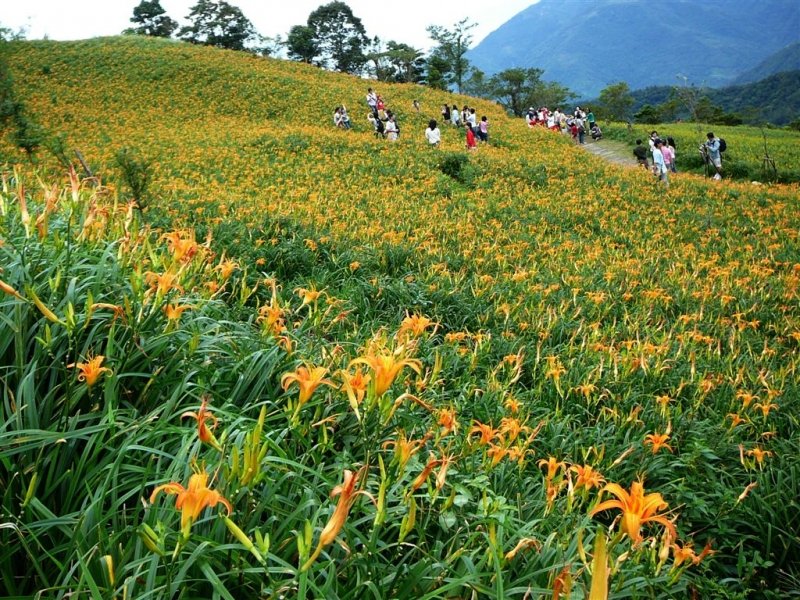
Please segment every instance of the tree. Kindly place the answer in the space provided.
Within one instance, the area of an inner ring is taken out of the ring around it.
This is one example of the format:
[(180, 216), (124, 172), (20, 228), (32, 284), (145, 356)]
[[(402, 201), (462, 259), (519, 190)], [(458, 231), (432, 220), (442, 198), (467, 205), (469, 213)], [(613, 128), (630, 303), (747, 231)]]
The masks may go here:
[(425, 83), (430, 87), (434, 89), (446, 90), (449, 84), (450, 66), (445, 59), (437, 54), (433, 53), (427, 59), (425, 65)]
[(650, 104), (645, 104), (635, 113), (634, 118), (637, 123), (654, 124), (662, 122), (662, 114), (659, 106), (654, 106)]
[(287, 48), (288, 54), (291, 59), (307, 63), (311, 63), (320, 52), (315, 37), (314, 30), (310, 27), (303, 25), (295, 25), (290, 29), (287, 39)]
[(472, 35), (468, 32), (475, 27), (478, 23), (470, 23), (466, 17), (454, 25), (452, 31), (440, 26), (432, 25), (426, 28), (430, 38), (438, 44), (432, 51), (432, 55), (445, 63), (448, 67), (447, 71), (441, 73), (449, 84), (455, 84), (457, 91), (461, 93), (464, 80), (468, 72), (470, 63), (465, 56), (472, 40)]
[(247, 44), (255, 41), (258, 37), (252, 24), (245, 16), (239, 8), (231, 5), (224, 1), (208, 0), (200, 0), (193, 6), (187, 18), (193, 25), (182, 27), (178, 37), (192, 43), (206, 45), (235, 50), (247, 50)]
[(373, 62), (375, 75), (377, 80), (402, 83), (416, 83), (422, 81), (424, 77), (425, 58), (422, 51), (407, 44), (391, 41), (387, 42), (385, 48), (377, 37), (373, 40), (372, 49), (367, 55), (367, 59)]
[(125, 33), (130, 33), (149, 36), (169, 38), (178, 28), (178, 23), (167, 15), (165, 11), (160, 4), (159, 0), (142, 0), (139, 5), (133, 9), (133, 17), (129, 20), (138, 26), (126, 30)]
[(556, 82), (548, 82), (540, 81), (534, 92), (533, 102), (528, 106), (546, 106), (552, 108), (560, 108), (569, 100), (576, 97), (574, 93), (568, 88)]
[(522, 116), (530, 102), (534, 86), (544, 72), (540, 69), (511, 68), (503, 71), (493, 76), (489, 83), (493, 96), (508, 110), (517, 116)]
[(599, 101), (602, 109), (609, 120), (613, 120), (626, 122), (630, 122), (630, 113), (634, 103), (634, 99), (630, 92), (628, 84), (624, 82), (619, 82), (608, 86), (600, 92)]
[(547, 106), (553, 108), (561, 106), (568, 99), (575, 95), (567, 88), (555, 82), (546, 82), (541, 80), (544, 71), (537, 68), (515, 68), (502, 71), (491, 78), (489, 82), (492, 97), (516, 116), (522, 116), (529, 106)]
[(26, 39), (26, 28), (22, 27), (15, 31), (8, 27), (0, 25), (0, 41), (20, 41)]
[(469, 75), (464, 82), (464, 92), (469, 95), (477, 97), (492, 98), (492, 90), (490, 84), (490, 80), (487, 79), (485, 74), (482, 70), (472, 67), (469, 71)]
[(307, 25), (314, 33), (313, 40), (318, 50), (319, 64), (327, 68), (337, 71), (357, 74), (361, 72), (367, 60), (364, 51), (369, 43), (365, 30), (360, 19), (355, 17), (349, 6), (343, 2), (335, 1), (319, 7), (309, 15)]

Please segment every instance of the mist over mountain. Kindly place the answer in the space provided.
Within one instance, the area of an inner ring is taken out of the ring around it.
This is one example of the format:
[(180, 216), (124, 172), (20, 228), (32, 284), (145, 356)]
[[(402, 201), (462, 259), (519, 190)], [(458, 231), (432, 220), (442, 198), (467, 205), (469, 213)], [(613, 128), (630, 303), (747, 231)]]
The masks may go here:
[(687, 77), (689, 83), (717, 88), (732, 83), (743, 73), (758, 66), (766, 58), (800, 39), (800, 1), (791, 0), (542, 0), (519, 13), (479, 43), (467, 55), (472, 64), (489, 75), (513, 67), (536, 67), (545, 70), (544, 78), (564, 84), (581, 96), (596, 96), (607, 84), (625, 80), (632, 89), (656, 85), (673, 85), (681, 82), (677, 76)]

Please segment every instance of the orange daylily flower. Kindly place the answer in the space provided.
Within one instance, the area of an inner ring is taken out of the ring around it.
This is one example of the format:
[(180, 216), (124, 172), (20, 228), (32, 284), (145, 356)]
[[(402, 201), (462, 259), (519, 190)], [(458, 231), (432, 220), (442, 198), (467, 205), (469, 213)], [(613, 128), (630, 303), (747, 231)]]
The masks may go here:
[(103, 355), (92, 356), (91, 354), (87, 356), (87, 362), (79, 362), (67, 365), (67, 368), (75, 368), (79, 370), (78, 381), (86, 383), (88, 387), (92, 387), (98, 380), (102, 373), (112, 373), (111, 369), (106, 367), (101, 366), (105, 358)]
[(458, 424), (456, 412), (454, 408), (444, 409), (444, 408), (438, 411), (438, 424), (441, 428), (441, 437), (445, 436), (452, 432), (455, 433), (458, 429)]
[(753, 407), (761, 411), (763, 416), (766, 417), (768, 416), (770, 411), (774, 409), (778, 409), (779, 404), (769, 401), (762, 403), (756, 403)]
[(397, 335), (400, 340), (405, 339), (408, 337), (420, 337), (430, 325), (434, 324), (432, 320), (417, 314), (412, 315), (414, 316), (407, 316), (403, 320), (398, 331)]
[(383, 448), (393, 446), (395, 450), (395, 457), (398, 463), (398, 470), (402, 473), (409, 459), (421, 449), (429, 438), (431, 434), (426, 434), (426, 436), (417, 440), (409, 439), (403, 430), (398, 430), (397, 440), (389, 440), (383, 443)]
[(224, 280), (229, 279), (235, 269), (239, 268), (239, 264), (231, 259), (225, 260), (220, 260), (220, 263), (214, 269), (220, 272), (220, 277)]
[(672, 452), (672, 447), (667, 442), (670, 434), (664, 433), (662, 434), (649, 434), (645, 436), (644, 445), (651, 445), (652, 453), (656, 455), (661, 448), (665, 448)]
[(547, 466), (547, 471), (546, 480), (550, 481), (554, 479), (558, 473), (559, 469), (564, 469), (567, 467), (563, 461), (557, 461), (556, 457), (551, 456), (547, 459), (543, 459), (539, 460), (538, 464), (541, 468), (541, 466)]
[(414, 492), (425, 483), (430, 474), (436, 466), (440, 464), (440, 460), (436, 458), (434, 454), (430, 453), (428, 462), (421, 472), (411, 484), (410, 494)]
[(707, 556), (716, 553), (711, 548), (711, 542), (708, 542), (699, 555), (695, 554), (694, 547), (691, 543), (681, 547), (676, 544), (672, 544), (674, 563), (674, 567), (679, 567), (684, 561), (691, 560), (692, 564), (697, 565)]
[(175, 504), (176, 508), (182, 511), (181, 522), (181, 528), (184, 538), (188, 538), (191, 526), (197, 519), (205, 507), (212, 507), (221, 503), (227, 510), (229, 516), (233, 510), (229, 501), (216, 491), (210, 490), (207, 485), (209, 475), (203, 471), (193, 473), (190, 477), (188, 487), (184, 488), (180, 483), (172, 482), (158, 486), (153, 491), (150, 497), (150, 503), (152, 504), (159, 492), (177, 495)]
[(764, 458), (773, 456), (773, 452), (768, 450), (764, 450), (758, 447), (748, 450), (747, 450), (746, 454), (755, 458), (758, 465), (761, 466), (763, 462)]
[[(201, 402), (201, 406), (197, 413), (193, 412), (185, 412), (181, 414), (181, 418), (191, 417), (195, 419), (197, 423), (198, 433), (198, 437), (201, 441), (210, 445), (221, 452), (222, 450), (213, 433), (213, 429), (215, 429), (218, 421), (217, 417), (212, 414), (207, 408), (208, 398), (204, 397)], [(206, 420), (211, 422), (210, 429), (206, 424)]]
[(575, 488), (585, 487), (588, 491), (595, 487), (599, 487), (605, 480), (601, 473), (589, 465), (580, 466), (578, 465), (574, 465), (569, 470), (577, 474), (577, 479), (575, 483)]
[(619, 485), (614, 483), (607, 484), (602, 491), (607, 491), (616, 496), (617, 500), (608, 500), (597, 505), (589, 514), (593, 516), (598, 513), (615, 507), (622, 511), (622, 531), (626, 534), (637, 544), (643, 539), (640, 532), (641, 526), (648, 522), (657, 522), (666, 527), (673, 538), (677, 538), (677, 533), (674, 524), (657, 511), (665, 509), (669, 506), (663, 499), (660, 493), (652, 493), (645, 495), (642, 482), (635, 481), (631, 485), (630, 494)]
[(163, 234), (160, 238), (166, 240), (173, 258), (177, 262), (187, 262), (191, 260), (197, 252), (200, 247), (195, 240), (193, 231), (180, 231), (176, 230), (171, 232)]
[(285, 392), (293, 382), (298, 384), (299, 390), (298, 404), (295, 412), (296, 414), (310, 398), (315, 390), (321, 385), (327, 385), (332, 387), (336, 387), (334, 383), (324, 377), (327, 373), (328, 369), (324, 367), (309, 367), (305, 365), (298, 367), (296, 371), (283, 374), (281, 378), (281, 385)]
[(166, 271), (160, 274), (149, 271), (145, 273), (145, 281), (150, 286), (151, 291), (155, 291), (160, 295), (164, 295), (173, 289), (175, 289), (182, 293), (183, 289), (180, 282), (179, 275), (170, 271)]
[(508, 442), (510, 443), (516, 440), (519, 435), (524, 432), (530, 431), (530, 428), (522, 423), (517, 417), (504, 417), (501, 421), (499, 430), (502, 435), (507, 437)]
[(475, 421), (475, 426), (474, 424), (469, 433), (471, 437), (473, 433), (477, 433), (480, 435), (480, 439), (478, 440), (478, 444), (483, 445), (487, 445), (491, 444), (494, 438), (498, 436), (499, 431), (489, 424), (485, 424)]
[(375, 393), (377, 397), (383, 396), (392, 384), (404, 367), (409, 367), (417, 373), (421, 373), (422, 365), (420, 361), (406, 356), (407, 347), (401, 346), (393, 352), (383, 349), (377, 352), (373, 349), (369, 350), (366, 356), (354, 359), (350, 364), (366, 364), (371, 368), (374, 374), (373, 382), (375, 387)]
[(357, 490), (356, 487), (362, 475), (365, 471), (365, 466), (356, 473), (345, 469), (343, 483), (334, 487), (330, 494), (331, 499), (338, 495), (339, 499), (336, 507), (328, 522), (321, 532), (317, 547), (313, 553), (301, 568), (301, 572), (307, 570), (320, 554), (323, 548), (333, 542), (343, 527), (353, 503), (358, 495), (362, 494), (371, 498), (370, 494), (364, 490)]
[(508, 449), (502, 446), (494, 444), (490, 444), (489, 448), (486, 452), (487, 456), (491, 459), (491, 466), (493, 467), (497, 465), (504, 457), (508, 455)]
[(182, 314), (186, 311), (195, 308), (191, 305), (179, 304), (177, 302), (173, 302), (165, 305), (162, 309), (166, 318), (171, 322), (177, 322), (180, 318)]
[(366, 394), (368, 385), (371, 378), (369, 375), (365, 375), (359, 366), (353, 374), (345, 370), (340, 371), (342, 382), (341, 389), (347, 393), (349, 403), (359, 420), (360, 416), (358, 407)]

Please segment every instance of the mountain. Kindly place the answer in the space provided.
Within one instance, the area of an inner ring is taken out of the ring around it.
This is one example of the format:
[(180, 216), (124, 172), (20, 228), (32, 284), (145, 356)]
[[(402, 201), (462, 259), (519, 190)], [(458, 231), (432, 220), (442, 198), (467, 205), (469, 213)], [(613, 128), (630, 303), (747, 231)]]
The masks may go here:
[(765, 59), (755, 67), (743, 73), (733, 83), (737, 85), (750, 83), (758, 81), (770, 75), (782, 72), (789, 71), (800, 70), (800, 42), (795, 42), (773, 54)]
[(676, 84), (678, 74), (687, 77), (690, 83), (712, 87), (731, 84), (737, 76), (787, 45), (800, 40), (800, 3), (796, 0), (664, 0), (655, 2), (642, 0), (542, 0), (519, 13), (479, 43), (467, 56), (473, 65), (489, 75), (513, 67), (538, 67), (545, 71), (544, 78), (562, 83), (581, 96), (596, 96), (603, 87), (618, 81), (626, 81), (632, 89), (662, 84)]
[[(800, 114), (800, 69), (776, 73), (756, 82), (739, 85), (734, 85), (716, 89), (704, 88), (703, 92), (713, 104), (720, 107), (727, 113), (734, 113), (740, 115), (746, 123), (757, 123), (765, 121), (777, 125), (786, 125)], [(635, 101), (632, 110), (633, 114), (646, 105), (657, 106), (670, 100), (673, 86), (652, 86), (638, 90), (630, 92)], [(600, 100), (595, 98), (591, 100), (580, 100), (581, 105), (597, 106)], [(688, 113), (679, 111), (676, 118), (689, 118)]]

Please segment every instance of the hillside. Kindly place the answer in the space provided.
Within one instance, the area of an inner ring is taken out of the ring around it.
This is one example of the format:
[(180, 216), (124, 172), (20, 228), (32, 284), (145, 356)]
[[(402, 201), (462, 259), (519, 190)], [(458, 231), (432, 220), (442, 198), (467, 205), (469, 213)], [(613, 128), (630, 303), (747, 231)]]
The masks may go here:
[[(710, 179), (684, 172), (658, 182), (648, 170), (608, 164), (559, 134), (508, 116), (492, 103), (413, 85), (386, 85), (290, 62), (163, 40), (123, 37), (74, 42), (19, 42), (5, 47), (17, 97), (49, 146), (68, 150), (58, 159), (43, 146), (26, 156), (8, 127), (0, 139), (0, 585), (11, 598), (323, 598), (327, 600), (477, 598), (583, 597), (607, 585), (610, 598), (788, 597), (797, 589), (798, 427), (800, 348), (800, 197), (797, 186)], [(471, 105), (489, 120), (489, 142), (467, 152), (464, 130), (441, 123), (441, 145), (429, 146), (423, 133), (444, 102)], [(367, 86), (374, 86), (400, 118), (397, 142), (374, 136), (363, 104)], [(758, 129), (720, 129), (731, 147), (726, 170), (745, 157)], [(782, 164), (798, 164), (799, 134), (784, 130), (772, 145)], [(344, 102), (354, 129), (334, 129), (331, 110)], [(678, 148), (688, 158), (695, 131), (688, 125)], [(79, 148), (95, 175), (84, 175), (71, 150)], [(150, 185), (134, 196), (137, 173)]]
[(795, 42), (776, 52), (765, 59), (755, 67), (739, 75), (733, 83), (735, 85), (742, 85), (756, 82), (762, 80), (771, 75), (783, 72), (800, 70), (800, 42)]
[(794, 0), (765, 0), (754, 3), (747, 0), (678, 0), (654, 3), (643, 0), (599, 0), (591, 2), (543, 0), (521, 12), (480, 42), (467, 56), (474, 65), (489, 74), (513, 67), (535, 67), (545, 69), (545, 78), (564, 84), (581, 96), (596, 96), (607, 84), (626, 80), (632, 89), (677, 83), (676, 76), (681, 74), (697, 85), (717, 87), (732, 83), (738, 75), (788, 44), (797, 42), (800, 29), (800, 9)]

